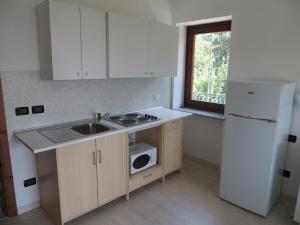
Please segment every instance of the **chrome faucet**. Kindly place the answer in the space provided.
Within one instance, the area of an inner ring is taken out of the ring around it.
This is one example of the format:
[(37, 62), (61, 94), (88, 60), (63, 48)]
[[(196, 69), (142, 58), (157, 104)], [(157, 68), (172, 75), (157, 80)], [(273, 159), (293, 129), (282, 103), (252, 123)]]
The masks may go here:
[(95, 124), (96, 123), (100, 123), (100, 122), (102, 118), (102, 114), (100, 113), (94, 113)]
[(107, 118), (111, 115), (108, 113), (104, 113), (102, 116), (102, 113), (94, 113), (94, 118), (96, 123), (100, 123), (101, 119), (103, 118)]

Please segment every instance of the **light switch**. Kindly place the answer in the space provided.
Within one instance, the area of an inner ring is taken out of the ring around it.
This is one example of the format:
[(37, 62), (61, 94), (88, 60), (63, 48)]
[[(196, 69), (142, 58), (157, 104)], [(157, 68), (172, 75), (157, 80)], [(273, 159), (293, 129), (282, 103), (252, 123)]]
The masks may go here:
[(154, 95), (154, 100), (156, 101), (160, 101), (160, 95), (158, 94), (159, 95)]

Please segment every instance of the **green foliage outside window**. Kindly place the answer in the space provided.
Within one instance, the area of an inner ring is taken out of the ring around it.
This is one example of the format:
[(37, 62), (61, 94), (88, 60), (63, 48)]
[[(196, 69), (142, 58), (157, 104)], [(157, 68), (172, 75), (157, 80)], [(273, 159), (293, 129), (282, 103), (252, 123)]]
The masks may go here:
[(210, 102), (214, 103), (225, 104), (226, 83), (228, 71), (229, 58), (230, 42), (230, 32), (217, 32), (215, 33), (199, 34), (195, 36), (194, 68), (193, 75), (193, 81), (192, 98), (193, 100)]

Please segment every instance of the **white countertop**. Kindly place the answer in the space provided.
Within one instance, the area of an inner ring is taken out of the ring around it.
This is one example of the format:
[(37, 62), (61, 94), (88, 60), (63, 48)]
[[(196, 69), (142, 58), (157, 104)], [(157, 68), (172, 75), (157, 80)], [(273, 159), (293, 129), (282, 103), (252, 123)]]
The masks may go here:
[[(105, 120), (101, 120), (102, 124), (115, 128), (116, 129), (105, 132), (92, 135), (88, 135), (80, 138), (65, 142), (61, 143), (55, 143), (51, 141), (47, 138), (40, 134), (39, 129), (41, 128), (28, 129), (14, 132), (15, 136), (34, 153), (39, 153), (50, 150), (78, 143), (96, 139), (102, 137), (114, 134), (125, 132), (130, 132), (144, 129), (162, 124), (174, 120), (179, 119), (190, 116), (193, 114), (174, 110), (172, 110), (159, 107), (161, 108), (156, 108), (139, 111), (139, 113), (148, 114), (159, 117), (159, 120), (138, 125), (134, 126), (128, 127), (121, 126), (111, 122)], [(43, 129), (47, 129), (47, 127), (43, 127)], [(63, 123), (59, 125), (64, 125)]]

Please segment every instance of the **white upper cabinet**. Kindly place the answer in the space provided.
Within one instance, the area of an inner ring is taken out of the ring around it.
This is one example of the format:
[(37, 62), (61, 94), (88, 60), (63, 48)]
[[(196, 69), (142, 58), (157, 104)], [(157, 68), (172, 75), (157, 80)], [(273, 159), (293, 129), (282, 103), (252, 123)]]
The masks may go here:
[(109, 74), (110, 78), (142, 77), (159, 76), (177, 76), (177, 71), (178, 29), (173, 26), (152, 22), (137, 18), (110, 12), (108, 21), (109, 43)]
[(141, 19), (110, 12), (108, 16), (109, 38), (109, 68), (110, 78), (117, 78), (140, 77), (146, 74), (147, 70), (148, 47), (149, 41), (149, 22)]
[(81, 62), (81, 52), (80, 29), (80, 21), (79, 6), (56, 1), (50, 3), (50, 23), (51, 37), (52, 57), (53, 79), (56, 80), (69, 80), (82, 79)]
[(82, 65), (83, 79), (104, 79), (107, 77), (106, 72), (106, 16), (104, 11), (98, 10), (80, 6), (81, 18), (81, 29), (82, 51)]
[(151, 22), (150, 25), (150, 40), (149, 57), (149, 61), (148, 70), (150, 73), (150, 75), (159, 76), (177, 76), (178, 48), (178, 39), (179, 37), (178, 28), (172, 26), (159, 23)]
[(138, 18), (110, 12), (106, 24), (106, 14), (103, 10), (94, 9), (60, 1), (46, 0), (38, 5), (36, 10), (37, 18), (40, 67), (41, 76), (43, 79), (58, 80), (106, 79), (107, 77), (114, 78), (147, 77), (173, 76), (177, 76), (178, 30), (175, 26), (166, 25)]
[(106, 78), (106, 25), (105, 12), (98, 10), (90, 9), (73, 4), (50, 0), (47, 0), (37, 6), (37, 13), (38, 35), (39, 46), (40, 66), (41, 74), (44, 79), (61, 80), (96, 79), (101, 79)]

